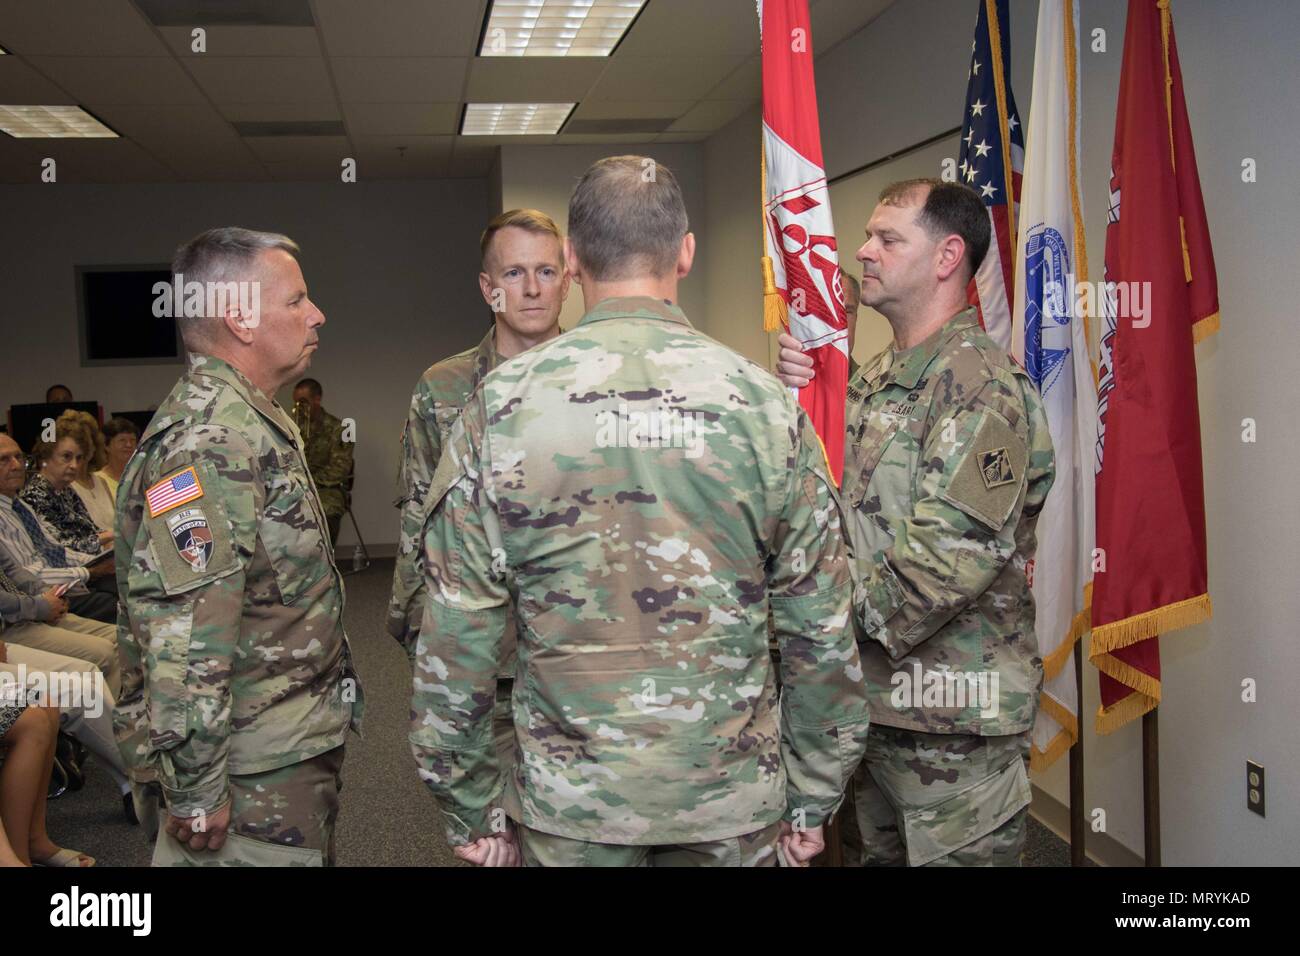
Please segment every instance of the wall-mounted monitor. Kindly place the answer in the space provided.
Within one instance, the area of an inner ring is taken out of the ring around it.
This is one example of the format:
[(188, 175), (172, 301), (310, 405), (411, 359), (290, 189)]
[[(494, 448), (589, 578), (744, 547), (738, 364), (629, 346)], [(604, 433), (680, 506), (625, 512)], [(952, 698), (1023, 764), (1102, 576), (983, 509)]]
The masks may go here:
[(156, 316), (158, 295), (154, 290), (157, 283), (170, 284), (172, 278), (168, 265), (132, 265), (76, 266), (75, 271), (82, 366), (179, 363), (184, 355), (176, 321), (171, 315)]

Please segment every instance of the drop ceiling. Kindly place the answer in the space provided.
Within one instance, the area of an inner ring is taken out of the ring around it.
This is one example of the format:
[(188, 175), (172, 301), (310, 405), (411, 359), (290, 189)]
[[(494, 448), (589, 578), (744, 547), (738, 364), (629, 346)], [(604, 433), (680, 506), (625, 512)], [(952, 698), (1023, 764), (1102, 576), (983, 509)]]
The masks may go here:
[[(355, 157), (360, 179), (472, 178), (487, 175), (501, 144), (537, 144), (695, 142), (705, 139), (756, 103), (760, 94), (757, 18), (754, 0), (650, 0), (611, 57), (476, 57), (489, 0), (20, 0), (7, 0), (0, 8), (0, 105), (79, 105), (119, 134), (119, 138), (90, 140), (14, 139), (0, 134), (0, 183), (38, 183), (42, 158), (55, 158), (60, 182), (289, 181), (338, 179), (342, 158)], [(578, 103), (560, 134), (540, 136), (459, 136), (465, 103)], [(818, 54), (856, 32), (880, 14), (893, 0), (811, 0), (813, 44)], [(186, 12), (219, 13), (223, 8), (243, 23), (206, 25), (206, 52), (194, 53)], [(276, 25), (246, 25), (263, 14)]]

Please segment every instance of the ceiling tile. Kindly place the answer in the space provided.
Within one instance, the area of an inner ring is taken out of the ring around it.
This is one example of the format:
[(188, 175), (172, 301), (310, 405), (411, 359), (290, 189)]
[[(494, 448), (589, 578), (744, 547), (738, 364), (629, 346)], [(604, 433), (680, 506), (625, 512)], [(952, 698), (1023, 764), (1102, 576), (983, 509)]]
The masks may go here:
[(623, 58), (616, 54), (606, 70), (586, 98), (593, 100), (696, 100), (702, 98), (733, 70), (744, 62), (744, 56), (682, 57), (633, 57)]
[(450, 161), (454, 136), (383, 136), (363, 137), (357, 138), (358, 166), (358, 180), (376, 178), (430, 178), (446, 174)]
[(71, 93), (82, 104), (92, 108), (105, 105), (148, 104), (168, 105), (207, 103), (201, 92), (175, 59), (168, 57), (51, 57), (39, 56), (30, 58), (32, 65)]
[(888, 8), (894, 0), (819, 0), (816, 6), (810, 8), (810, 14), (814, 52), (819, 55), (868, 24)]
[(461, 102), (469, 58), (433, 57), (333, 57), (330, 61), (341, 99), (344, 103), (353, 102), (420, 103), (429, 102)]
[(332, 99), (303, 103), (268, 103), (254, 102), (221, 104), (218, 108), (221, 115), (231, 122), (278, 122), (301, 121), (339, 121), (343, 118), (337, 103)]
[(658, 57), (671, 50), (673, 54), (711, 57), (718, 55), (749, 55), (759, 50), (759, 24), (755, 2), (748, 0), (718, 2), (714, 0), (651, 0), (614, 54), (615, 58), (634, 56)]
[(761, 58), (756, 55), (728, 75), (705, 95), (704, 99), (715, 100), (736, 99), (751, 102), (758, 100), (761, 95)]
[(689, 111), (694, 103), (688, 100), (638, 102), (632, 101), (587, 101), (580, 104), (574, 115), (573, 119), (647, 119), (680, 117)]
[(354, 137), (393, 135), (451, 135), (457, 132), (461, 108), (460, 103), (370, 103), (346, 105), (345, 111), (348, 133)]
[(245, 137), (244, 141), (255, 154), (268, 165), (275, 163), (316, 161), (332, 158), (335, 171), (341, 174), (341, 163), (344, 158), (356, 157), (346, 137), (336, 136), (276, 136), (272, 137)]
[(76, 105), (75, 98), (64, 92), (53, 82), (42, 75), (17, 55), (0, 56), (0, 103), (8, 105)]
[(43, 2), (9, 2), (0, 4), (0, 40), (9, 52), (29, 55), (136, 56), (167, 56), (168, 51), (149, 24), (129, 0), (43, 0)]
[(207, 57), (188, 59), (186, 65), (205, 92), (218, 104), (235, 103), (258, 103), (285, 104), (334, 99), (334, 93), (322, 58), (299, 57)]
[[(470, 68), (467, 102), (579, 102), (588, 96), (593, 84), (614, 61), (606, 58), (580, 58), (495, 57), (473, 59)], [(666, 99), (670, 97), (642, 95), (636, 99)]]
[(93, 140), (52, 140), (28, 141), (35, 157), (52, 157), (56, 162), (57, 183), (72, 183), (170, 182), (176, 178), (168, 168), (153, 158), (139, 145), (127, 138)]
[(485, 12), (485, 0), (457, 0), (453, 3), (432, 3), (427, 0), (383, 0), (381, 16), (377, 11), (378, 3), (353, 0), (314, 0), (314, 8), (329, 56), (430, 56), (469, 57), (475, 54)]
[(197, 54), (193, 49), (192, 29), (188, 27), (163, 27), (159, 29), (169, 49), (178, 56), (187, 58), (209, 56), (263, 56), (308, 57), (321, 55), (319, 35), (315, 27), (279, 26), (206, 26), (205, 51)]
[(693, 131), (716, 131), (750, 108), (750, 103), (739, 100), (707, 100), (701, 102), (669, 127), (669, 132)]

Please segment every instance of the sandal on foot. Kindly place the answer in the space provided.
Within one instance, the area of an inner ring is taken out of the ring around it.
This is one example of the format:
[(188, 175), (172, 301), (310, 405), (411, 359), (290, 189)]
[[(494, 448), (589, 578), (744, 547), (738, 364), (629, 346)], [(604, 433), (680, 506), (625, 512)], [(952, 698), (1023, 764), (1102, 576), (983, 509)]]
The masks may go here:
[(61, 847), (54, 855), (45, 859), (32, 859), (33, 866), (50, 867), (83, 867), (81, 860), (88, 860), (84, 868), (95, 866), (95, 859), (86, 854)]

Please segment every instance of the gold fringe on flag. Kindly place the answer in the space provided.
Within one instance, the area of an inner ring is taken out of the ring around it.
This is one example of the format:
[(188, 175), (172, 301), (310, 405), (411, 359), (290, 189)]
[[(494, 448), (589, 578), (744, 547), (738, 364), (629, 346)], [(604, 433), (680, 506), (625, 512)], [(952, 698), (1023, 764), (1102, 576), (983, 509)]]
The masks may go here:
[(1048, 744), (1044, 750), (1039, 750), (1036, 745), (1032, 748), (1030, 758), (1030, 770), (1035, 771), (1044, 771), (1069, 750), (1078, 739), (1079, 729), (1077, 717), (1055, 700), (1044, 695), (1040, 702), (1042, 710), (1064, 728)]
[(1093, 627), (1092, 632), (1091, 657), (1095, 660), (1111, 651), (1153, 638), (1165, 633), (1204, 622), (1212, 616), (1212, 603), (1207, 593), (1195, 597), (1144, 612), (1115, 622)]
[(765, 153), (760, 143), (760, 175), (761, 191), (760, 212), (762, 227), (761, 233), (764, 253), (761, 259), (761, 271), (763, 287), (763, 309), (764, 331), (768, 333), (779, 331), (787, 325), (788, 313), (785, 302), (776, 288), (773, 265), (767, 249), (766, 182)]

